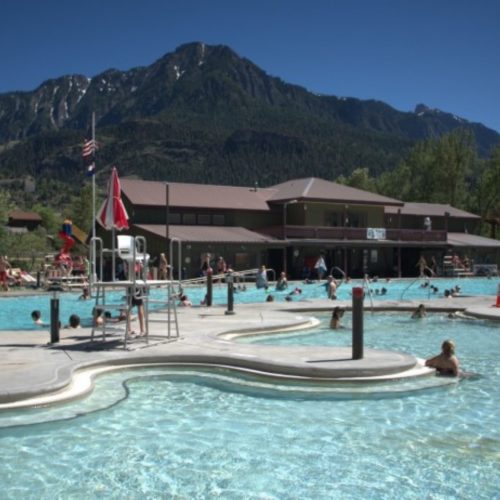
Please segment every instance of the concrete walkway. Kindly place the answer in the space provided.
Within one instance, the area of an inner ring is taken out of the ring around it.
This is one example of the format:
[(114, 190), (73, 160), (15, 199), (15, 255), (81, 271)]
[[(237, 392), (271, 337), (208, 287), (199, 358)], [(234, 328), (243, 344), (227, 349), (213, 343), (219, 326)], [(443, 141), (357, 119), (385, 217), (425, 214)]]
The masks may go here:
[[(237, 305), (235, 315), (226, 315), (224, 307), (201, 308), (178, 308), (180, 338), (167, 339), (166, 313), (150, 314), (150, 334), (148, 343), (141, 338), (130, 341), (128, 349), (124, 349), (121, 335), (107, 336), (105, 343), (99, 339), (90, 343), (90, 329), (61, 330), (61, 342), (55, 345), (48, 345), (50, 338), (49, 330), (0, 332), (0, 408), (5, 408), (8, 404), (70, 388), (75, 373), (83, 369), (102, 366), (162, 363), (177, 364), (195, 363), (212, 366), (216, 365), (253, 371), (273, 377), (320, 381), (387, 378), (397, 378), (433, 373), (422, 366), (413, 355), (398, 352), (365, 349), (363, 360), (353, 360), (350, 348), (278, 346), (239, 343), (234, 340), (235, 336), (311, 327), (314, 323), (314, 312), (330, 311), (335, 304), (350, 308), (351, 302), (317, 300), (300, 302)], [(490, 306), (495, 303), (495, 297), (461, 297), (450, 299), (435, 299), (425, 304), (429, 311), (461, 311), (478, 317), (500, 320), (500, 308)], [(414, 302), (402, 303), (386, 301), (377, 303), (376, 310), (398, 309), (404, 311), (413, 311), (418, 304)], [(365, 310), (371, 310), (370, 304), (365, 300)]]

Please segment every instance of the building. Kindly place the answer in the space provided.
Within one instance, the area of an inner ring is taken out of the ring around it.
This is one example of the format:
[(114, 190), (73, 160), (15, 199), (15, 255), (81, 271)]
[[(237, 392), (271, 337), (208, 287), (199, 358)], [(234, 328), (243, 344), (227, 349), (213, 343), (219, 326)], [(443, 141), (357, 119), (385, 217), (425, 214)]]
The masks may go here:
[[(202, 260), (207, 252), (214, 259), (221, 255), (236, 269), (249, 269), (264, 264), (278, 273), (284, 269), (291, 278), (303, 278), (312, 273), (317, 256), (323, 255), (330, 272), (358, 277), (365, 274), (385, 276), (414, 276), (418, 274), (417, 262), (422, 254), (430, 261), (433, 256), (440, 268), (449, 252), (457, 253), (479, 263), (499, 264), (500, 241), (472, 235), (480, 222), (480, 217), (446, 205), (417, 203), (409, 203), (317, 178), (307, 178), (288, 181), (268, 188), (256, 188), (148, 181), (121, 179), (122, 196), (130, 218), (130, 234), (145, 236), (148, 253), (154, 258), (166, 251), (175, 270), (183, 269), (183, 277), (199, 276)], [(98, 235), (109, 240), (110, 234), (99, 227)]]
[(42, 224), (42, 219), (40, 215), (34, 212), (13, 211), (8, 214), (8, 218), (7, 227), (9, 231), (16, 232), (25, 232), (34, 230)]

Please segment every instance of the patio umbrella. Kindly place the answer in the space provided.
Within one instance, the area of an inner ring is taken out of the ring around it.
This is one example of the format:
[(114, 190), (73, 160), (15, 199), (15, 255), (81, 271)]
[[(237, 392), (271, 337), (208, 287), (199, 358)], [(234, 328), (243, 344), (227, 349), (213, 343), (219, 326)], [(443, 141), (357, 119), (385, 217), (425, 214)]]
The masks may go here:
[(129, 228), (127, 212), (121, 198), (121, 188), (116, 167), (112, 167), (111, 176), (109, 181), (107, 195), (98, 213), (97, 219), (104, 228), (112, 231), (112, 280), (115, 281), (115, 230), (121, 230)]

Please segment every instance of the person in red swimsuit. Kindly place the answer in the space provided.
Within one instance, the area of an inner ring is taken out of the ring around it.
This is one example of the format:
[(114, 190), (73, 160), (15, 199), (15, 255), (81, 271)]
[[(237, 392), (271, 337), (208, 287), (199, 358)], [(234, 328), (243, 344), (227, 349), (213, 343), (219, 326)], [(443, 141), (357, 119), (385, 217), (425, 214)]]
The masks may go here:
[(5, 291), (9, 291), (8, 280), (8, 270), (11, 267), (6, 257), (0, 256), (0, 283), (3, 288)]

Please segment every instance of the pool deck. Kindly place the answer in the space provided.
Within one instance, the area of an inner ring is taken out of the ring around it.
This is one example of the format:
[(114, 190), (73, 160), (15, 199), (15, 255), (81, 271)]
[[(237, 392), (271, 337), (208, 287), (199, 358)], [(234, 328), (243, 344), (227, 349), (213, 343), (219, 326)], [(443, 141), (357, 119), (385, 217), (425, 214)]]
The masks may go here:
[[(336, 304), (350, 309), (351, 301), (310, 300), (304, 301), (235, 305), (235, 315), (227, 315), (223, 306), (178, 308), (180, 337), (167, 339), (166, 313), (150, 314), (150, 335), (147, 343), (141, 338), (131, 340), (125, 350), (123, 346), (123, 335), (107, 336), (105, 343), (98, 336), (96, 341), (90, 342), (90, 328), (60, 330), (60, 343), (49, 345), (50, 335), (49, 330), (27, 331), (2, 331), (0, 335), (0, 409), (16, 406), (29, 406), (43, 404), (51, 400), (44, 397), (57, 392), (61, 398), (79, 396), (73, 392), (78, 374), (86, 370), (108, 367), (160, 364), (178, 365), (221, 366), (276, 378), (312, 381), (319, 383), (344, 380), (363, 382), (432, 374), (432, 370), (426, 368), (412, 355), (399, 352), (365, 349), (363, 359), (353, 361), (351, 348), (284, 346), (249, 344), (235, 341), (236, 336), (261, 334), (266, 331), (289, 331), (313, 326), (315, 312), (330, 311)], [(423, 302), (430, 312), (462, 311), (473, 317), (500, 321), (500, 308), (494, 307), (496, 296), (439, 299)], [(390, 310), (412, 311), (421, 301), (403, 302), (383, 301), (374, 303), (373, 310)], [(352, 335), (349, 330), (332, 331), (332, 335)], [(365, 299), (365, 313), (372, 310), (370, 302)], [(436, 342), (436, 352), (443, 339), (439, 338)]]

